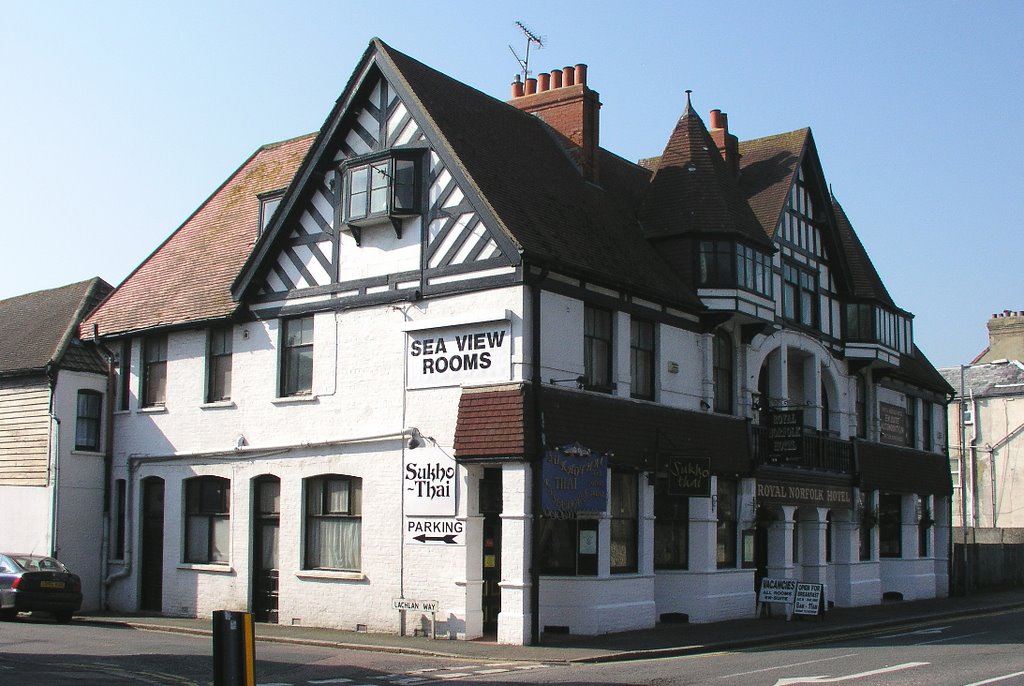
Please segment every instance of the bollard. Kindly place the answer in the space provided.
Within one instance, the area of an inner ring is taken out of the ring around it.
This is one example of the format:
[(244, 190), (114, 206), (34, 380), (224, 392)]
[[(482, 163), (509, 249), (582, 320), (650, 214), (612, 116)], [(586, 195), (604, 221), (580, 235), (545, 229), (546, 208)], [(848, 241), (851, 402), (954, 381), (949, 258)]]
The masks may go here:
[(213, 632), (214, 686), (255, 686), (254, 666), (255, 656), (255, 649), (252, 613), (221, 610), (213, 611)]

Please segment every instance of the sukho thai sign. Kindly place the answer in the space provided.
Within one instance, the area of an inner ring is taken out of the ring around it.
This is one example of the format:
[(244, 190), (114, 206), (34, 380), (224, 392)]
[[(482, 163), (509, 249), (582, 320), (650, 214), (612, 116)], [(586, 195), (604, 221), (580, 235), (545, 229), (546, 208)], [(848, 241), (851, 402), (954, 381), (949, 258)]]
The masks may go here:
[(543, 461), (541, 505), (543, 515), (549, 517), (575, 518), (587, 514), (598, 514), (606, 511), (607, 501), (607, 456), (598, 454), (578, 443), (547, 450)]
[(675, 496), (710, 497), (710, 457), (681, 456), (680, 455), (662, 457), (662, 464), (668, 480), (668, 494)]

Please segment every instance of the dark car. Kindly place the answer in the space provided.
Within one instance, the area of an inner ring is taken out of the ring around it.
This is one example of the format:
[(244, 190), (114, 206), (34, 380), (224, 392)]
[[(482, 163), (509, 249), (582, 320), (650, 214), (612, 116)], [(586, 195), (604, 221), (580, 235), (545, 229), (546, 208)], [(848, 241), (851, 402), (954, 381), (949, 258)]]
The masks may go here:
[(19, 612), (40, 611), (48, 613), (59, 622), (69, 622), (74, 612), (81, 608), (82, 600), (81, 579), (75, 574), (70, 572), (55, 558), (44, 556), (0, 553), (0, 620), (12, 621)]

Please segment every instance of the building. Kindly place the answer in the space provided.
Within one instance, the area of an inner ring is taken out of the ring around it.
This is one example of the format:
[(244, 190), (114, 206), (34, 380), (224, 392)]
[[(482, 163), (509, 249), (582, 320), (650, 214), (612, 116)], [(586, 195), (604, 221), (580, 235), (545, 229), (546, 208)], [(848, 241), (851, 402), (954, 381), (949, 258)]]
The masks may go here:
[(880, 602), (884, 594), (928, 598), (946, 593), (950, 478), (943, 423), (948, 386), (913, 343), (912, 315), (894, 304), (825, 181), (809, 128), (741, 144), (717, 109), (708, 128), (688, 103), (661, 156), (634, 165), (599, 146), (599, 96), (581, 64), (515, 82), (505, 103), (458, 82), (373, 39), (319, 133), (260, 148), (90, 316), (85, 328), (120, 354), (112, 488), (123, 495), (125, 554), (109, 563), (111, 606), (201, 616), (217, 609), (249, 609), (262, 621), (472, 638), (490, 632), (508, 644), (537, 641), (544, 632), (598, 633), (648, 627), (665, 618), (704, 622), (752, 614), (757, 580), (767, 575), (823, 583), (830, 603), (854, 605)]
[(957, 393), (948, 407), (949, 451), (954, 490), (952, 517), (956, 545), (964, 545), (964, 552), (955, 561), (969, 560), (967, 567), (961, 570), (960, 586), (965, 589), (1024, 583), (1024, 506), (1022, 469), (1024, 460), (1024, 312), (1005, 311), (994, 315), (988, 322), (989, 346), (969, 364), (939, 370)]
[(0, 434), (0, 500), (3, 504), (4, 525), (0, 534), (0, 551), (56, 556), (83, 579), (83, 609), (94, 610), (101, 606), (100, 581), (106, 551), (96, 545), (104, 525), (104, 487), (109, 475), (108, 362), (94, 343), (83, 343), (78, 334), (79, 323), (112, 289), (98, 277), (79, 283), (0, 300)]

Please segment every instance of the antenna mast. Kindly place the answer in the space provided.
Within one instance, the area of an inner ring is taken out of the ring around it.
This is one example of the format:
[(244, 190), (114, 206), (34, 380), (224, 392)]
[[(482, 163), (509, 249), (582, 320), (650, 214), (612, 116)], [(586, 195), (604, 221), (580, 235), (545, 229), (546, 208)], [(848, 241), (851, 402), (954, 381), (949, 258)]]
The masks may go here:
[(529, 77), (531, 73), (529, 69), (529, 57), (531, 44), (535, 43), (540, 48), (544, 48), (543, 38), (536, 35), (520, 21), (516, 21), (515, 24), (523, 33), (527, 40), (526, 45), (525, 58), (520, 58), (514, 49), (509, 45), (510, 50), (516, 59), (520, 66), (523, 80)]

